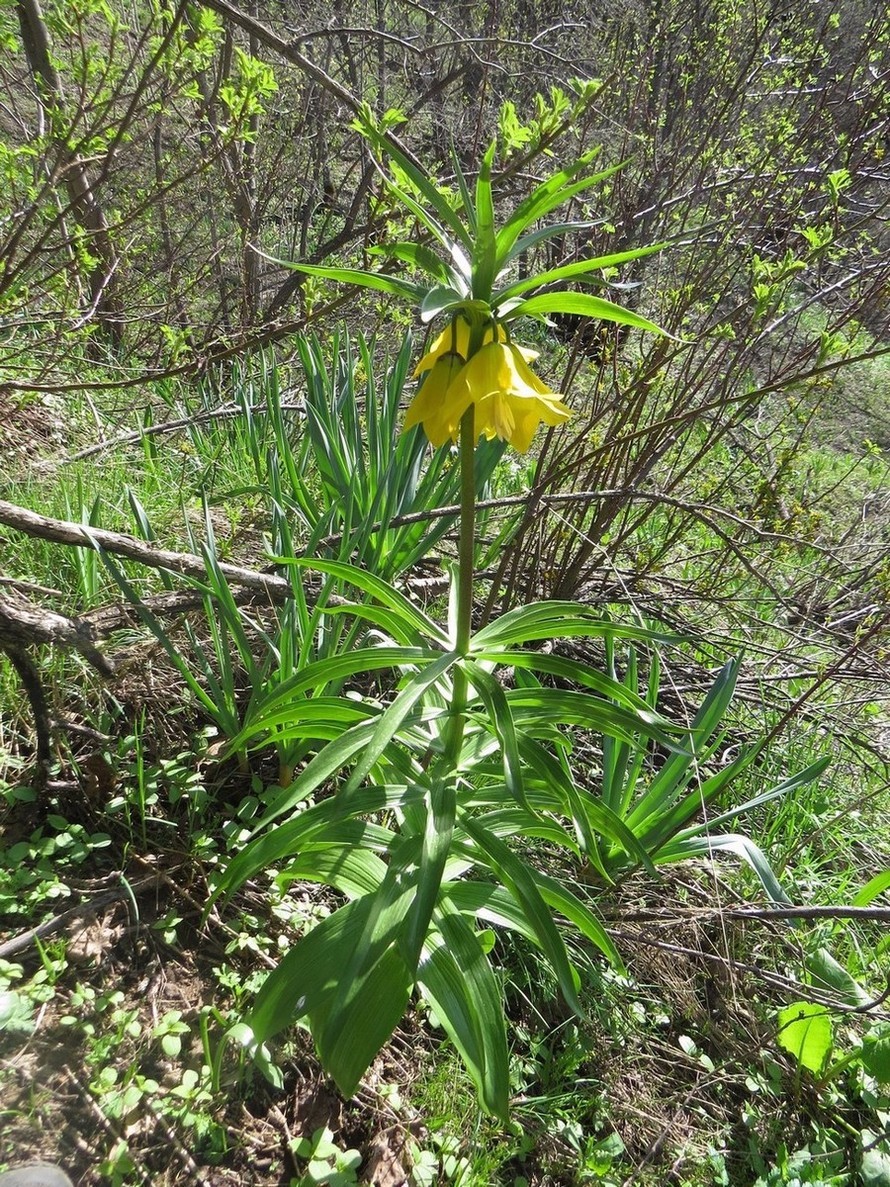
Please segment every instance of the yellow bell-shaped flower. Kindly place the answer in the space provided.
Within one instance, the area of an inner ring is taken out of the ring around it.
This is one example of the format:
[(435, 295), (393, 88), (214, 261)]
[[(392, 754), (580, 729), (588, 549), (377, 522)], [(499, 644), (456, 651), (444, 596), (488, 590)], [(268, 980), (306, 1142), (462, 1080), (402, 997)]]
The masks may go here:
[[(427, 353), (420, 359), (413, 373), (414, 378), (432, 369), (436, 361), (446, 354), (455, 353), (465, 360), (469, 353), (470, 325), (463, 317), (459, 316), (436, 337)], [(526, 362), (530, 362), (538, 357), (538, 352), (526, 348), (518, 347)], [(495, 330), (490, 324), (484, 331), (483, 343), (492, 343), (495, 339)], [(497, 326), (497, 341), (504, 342), (506, 338), (505, 330), (501, 326)]]
[(511, 344), (492, 342), (481, 348), (459, 372), (448, 388), (446, 397), (451, 419), (458, 411), (457, 421), (470, 404), (474, 404), (474, 422), (475, 436), (498, 437), (510, 444), (521, 453), (527, 452), (534, 434), (541, 422), (553, 427), (567, 420), (572, 413), (559, 396), (538, 378), (528, 365), (521, 348)]
[(466, 365), (463, 358), (458, 353), (444, 352), (436, 358), (407, 411), (404, 426), (405, 430), (419, 423), (423, 424), (424, 431), (431, 444), (438, 448), (449, 439), (457, 439), (461, 419), (470, 401), (458, 404), (450, 397), (454, 381)]

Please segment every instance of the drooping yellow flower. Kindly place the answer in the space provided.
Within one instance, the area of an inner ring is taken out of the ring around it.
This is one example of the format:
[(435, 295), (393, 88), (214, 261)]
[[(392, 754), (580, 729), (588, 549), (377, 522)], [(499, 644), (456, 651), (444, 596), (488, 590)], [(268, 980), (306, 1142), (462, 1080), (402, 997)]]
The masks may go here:
[(449, 397), (456, 378), (466, 365), (463, 357), (456, 352), (439, 353), (407, 411), (404, 426), (405, 430), (419, 423), (423, 424), (424, 431), (431, 444), (438, 448), (450, 438), (456, 440), (461, 419), (470, 401), (458, 407)]
[[(444, 355), (450, 353), (455, 353), (466, 361), (469, 352), (470, 332), (470, 325), (463, 317), (459, 316), (449, 325), (434, 340), (428, 352), (420, 359), (413, 373), (414, 378), (432, 369), (436, 361)], [(518, 347), (526, 362), (530, 362), (538, 357), (538, 352), (526, 348)], [(487, 344), (495, 341), (495, 329), (489, 325), (484, 331), (483, 342)], [(497, 326), (497, 341), (502, 342), (506, 341), (506, 333), (502, 326)]]
[(528, 451), (534, 434), (541, 422), (553, 427), (567, 420), (571, 414), (569, 409), (553, 391), (537, 377), (528, 365), (521, 349), (515, 345), (492, 341), (480, 349), (458, 373), (447, 389), (444, 402), (449, 408), (449, 420), (456, 418), (457, 425), (465, 409), (473, 403), (475, 436), (498, 437), (512, 445), (520, 454)]

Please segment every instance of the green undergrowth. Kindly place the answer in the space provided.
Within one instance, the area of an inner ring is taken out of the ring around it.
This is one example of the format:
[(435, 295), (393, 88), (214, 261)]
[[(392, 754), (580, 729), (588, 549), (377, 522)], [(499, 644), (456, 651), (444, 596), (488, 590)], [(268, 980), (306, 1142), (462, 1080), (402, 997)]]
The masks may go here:
[[(879, 998), (888, 952), (880, 922), (823, 917), (801, 923), (738, 921), (730, 908), (764, 898), (758, 878), (721, 857), (671, 865), (661, 874), (620, 871), (615, 887), (592, 880), (540, 840), (522, 856), (588, 898), (615, 938), (627, 969), (615, 972), (575, 939), (567, 941), (580, 972), (583, 1021), (570, 1016), (531, 945), (492, 932), (510, 1028), (511, 1126), (503, 1127), (478, 1111), (471, 1084), (434, 1011), (416, 1003), (350, 1104), (325, 1083), (304, 1030), (287, 1032), (255, 1063), (222, 1038), (250, 1009), (271, 962), (306, 928), (330, 916), (339, 900), (308, 883), (279, 886), (274, 869), (251, 878), (224, 910), (201, 919), (217, 871), (244, 846), (294, 755), (268, 745), (229, 755), (225, 718), (200, 697), (225, 691), (233, 721), (250, 712), (252, 681), (291, 676), (305, 660), (282, 649), (293, 624), (274, 606), (211, 613), (225, 598), (219, 578), (207, 603), (169, 631), (170, 649), (143, 618), (101, 644), (120, 664), (116, 678), (102, 682), (80, 657), (44, 647), (37, 656), (41, 677), (61, 721), (49, 785), (33, 784), (30, 716), (15, 672), (0, 663), (1, 786), (6, 803), (0, 859), (0, 912), (4, 932), (15, 936), (91, 897), (99, 904), (90, 916), (68, 920), (0, 960), (0, 1162), (48, 1152), (47, 1131), (68, 1151), (74, 1131), (94, 1134), (76, 1157), (85, 1179), (123, 1185), (154, 1177), (176, 1160), (172, 1181), (195, 1182), (188, 1160), (240, 1174), (240, 1182), (341, 1183), (366, 1182), (377, 1150), (414, 1187), (618, 1183), (759, 1184), (886, 1182), (888, 1100), (862, 1038), (884, 1022), (830, 993), (831, 1047), (821, 1065), (781, 1041), (780, 1013), (813, 992), (812, 962), (826, 949), (869, 996)], [(663, 655), (659, 708), (676, 721), (689, 721), (728, 658), (742, 655), (741, 675), (723, 739), (691, 786), (694, 790), (775, 728), (770, 745), (697, 818), (701, 824), (831, 757), (820, 776), (753, 808), (743, 823), (791, 900), (804, 905), (886, 904), (888, 779), (881, 749), (889, 706), (875, 674), (886, 659), (876, 639), (851, 671), (829, 676), (789, 722), (784, 712), (870, 625), (886, 589), (886, 570), (871, 561), (885, 535), (885, 461), (876, 448), (839, 453), (809, 418), (805, 436), (777, 411), (771, 439), (790, 455), (767, 492), (762, 459), (726, 441), (710, 455), (711, 474), (689, 480), (690, 503), (714, 504), (763, 528), (756, 550), (727, 551), (720, 516), (691, 517), (663, 556), (677, 508), (661, 507), (620, 547), (661, 601), (668, 626), (687, 640)], [(299, 396), (277, 427), (265, 409), (266, 360), (214, 393), (238, 414), (104, 450), (95, 458), (4, 476), (2, 496), (48, 515), (153, 538), (157, 545), (206, 555), (271, 569), (286, 544), (296, 550), (338, 534), (339, 477), (300, 452), (306, 412)], [(6, 569), (21, 580), (58, 591), (49, 604), (68, 615), (121, 599), (128, 583), (144, 597), (164, 591), (163, 577), (131, 563), (41, 543), (7, 529)], [(211, 407), (206, 392), (172, 388), (150, 395), (128, 425), (102, 423), (105, 438)], [(491, 461), (486, 493), (507, 497), (526, 489), (535, 461)], [(600, 739), (579, 731), (575, 746), (591, 786), (598, 786), (606, 760)], [(424, 552), (420, 577), (438, 578), (453, 549), (450, 526)], [(482, 561), (494, 564), (512, 523), (504, 512), (484, 524)], [(385, 547), (367, 534), (354, 538), (375, 557), (414, 556), (414, 538), (390, 536)], [(70, 456), (96, 437), (86, 409), (73, 410), (65, 448)], [(632, 593), (608, 605), (610, 616), (653, 620), (653, 604)], [(415, 595), (433, 613), (444, 606), (436, 580)], [(655, 742), (646, 749), (643, 773), (657, 769), (667, 755)], [(262, 1170), (251, 1169), (261, 1143), (274, 1151)], [(371, 511), (355, 497), (353, 531)], [(289, 474), (282, 431), (301, 467)], [(619, 650), (615, 675), (625, 677), (629, 654)], [(649, 677), (648, 658), (640, 651), (640, 688)], [(831, 623), (852, 613), (846, 634)]]

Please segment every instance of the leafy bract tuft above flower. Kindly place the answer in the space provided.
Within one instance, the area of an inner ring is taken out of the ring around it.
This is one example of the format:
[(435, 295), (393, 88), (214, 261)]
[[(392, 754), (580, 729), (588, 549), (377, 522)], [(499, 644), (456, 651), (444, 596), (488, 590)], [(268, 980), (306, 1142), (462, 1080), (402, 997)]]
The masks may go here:
[[(396, 242), (374, 250), (425, 275), (425, 283), (410, 281), (397, 274), (303, 264), (288, 265), (307, 274), (376, 290), (417, 305), (424, 324), (446, 316), (450, 322), (418, 364), (414, 376), (426, 374), (405, 425), (421, 423), (434, 446), (455, 437), (463, 413), (473, 404), (477, 435), (498, 436), (524, 452), (538, 423), (559, 424), (570, 415), (566, 406), (526, 365), (537, 356), (510, 342), (510, 327), (518, 318), (528, 316), (546, 322), (550, 313), (575, 314), (661, 334), (655, 323), (600, 296), (558, 286), (595, 283), (594, 274), (655, 253), (667, 245), (661, 243), (576, 262), (526, 277), (519, 274), (519, 258), (549, 239), (591, 226), (584, 222), (541, 225), (551, 212), (613, 176), (625, 162), (594, 172), (588, 172), (600, 149), (590, 150), (537, 185), (500, 227), (496, 226), (492, 183), (495, 143), (486, 151), (473, 187), (454, 157), (458, 196), (444, 192), (388, 130), (388, 122), (378, 123), (370, 107), (364, 106), (354, 125), (382, 158), (386, 154), (393, 163), (393, 170), (378, 166), (385, 188), (417, 221), (430, 243)], [(487, 351), (486, 359), (470, 369), (476, 356)], [(467, 366), (459, 371), (457, 359)]]

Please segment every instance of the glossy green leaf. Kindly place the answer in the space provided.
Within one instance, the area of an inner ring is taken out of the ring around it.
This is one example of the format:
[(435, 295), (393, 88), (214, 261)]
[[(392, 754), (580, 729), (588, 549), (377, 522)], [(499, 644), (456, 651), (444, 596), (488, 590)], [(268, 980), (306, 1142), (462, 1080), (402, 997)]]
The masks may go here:
[(624, 964), (620, 954), (608, 934), (603, 924), (579, 898), (555, 879), (539, 871), (534, 871), (534, 877), (543, 899), (552, 908), (558, 911), (599, 949), (619, 972), (624, 972)]
[(547, 957), (559, 984), (566, 1003), (581, 1017), (582, 1011), (577, 997), (576, 976), (569, 962), (564, 944), (527, 865), (510, 850), (507, 845), (467, 815), (462, 814), (459, 823), (486, 858), (488, 864), (522, 907), (538, 944)]
[(554, 313), (571, 314), (594, 318), (616, 324), (625, 325), (664, 336), (666, 332), (653, 322), (619, 305), (594, 295), (569, 291), (534, 295), (513, 308), (502, 320), (511, 321), (521, 316), (540, 316)]
[(516, 720), (522, 719), (523, 726), (534, 728), (535, 714), (541, 714), (545, 723), (576, 724), (588, 729), (607, 733), (630, 742), (634, 741), (638, 732), (657, 741), (666, 749), (688, 755), (682, 746), (683, 740), (670, 735), (659, 725), (611, 702), (588, 693), (569, 690), (546, 688), (535, 690), (520, 688), (507, 691), (506, 696)]
[(406, 1008), (413, 981), (396, 942), (414, 892), (400, 885), (398, 879), (387, 877), (375, 893), (357, 902), (369, 904), (363, 933), (349, 945), (341, 941), (336, 951), (330, 946), (324, 959), (335, 959), (339, 966), (337, 990), (310, 1011), (310, 1023), (317, 1050), (327, 1072), (333, 1077), (345, 1097), (353, 1095), (363, 1075), (400, 1020)]
[(277, 881), (284, 886), (291, 881), (305, 881), (318, 883), (335, 889), (350, 899), (355, 899), (374, 892), (378, 889), (387, 867), (375, 854), (356, 848), (354, 844), (340, 844), (327, 842), (305, 846), (299, 858), (283, 870)]
[(576, 261), (516, 282), (497, 292), (492, 299), (493, 305), (498, 305), (533, 289), (556, 283), (561, 283), (587, 274), (591, 272), (619, 266), (625, 263), (651, 255), (666, 249), (667, 243), (659, 243), (644, 247), (632, 249), (603, 256)]
[[(620, 817), (599, 798), (583, 789), (575, 787), (571, 776), (563, 770), (557, 760), (532, 738), (524, 737), (521, 742), (522, 754), (529, 768), (534, 769), (553, 789), (559, 789), (564, 798), (564, 810), (574, 821), (583, 850), (594, 864), (599, 865), (594, 833), (622, 848), (631, 860), (653, 871), (648, 854), (637, 837)], [(603, 875), (608, 881), (608, 876), (603, 869)]]
[(459, 1052), (476, 1087), (483, 1106), (493, 1115), (506, 1122), (508, 1115), (509, 1072), (504, 1010), (499, 986), (478, 937), (457, 911), (444, 901), (436, 911), (436, 929), (428, 938), (418, 970), (418, 983)]
[(870, 1002), (869, 995), (844, 966), (824, 947), (820, 947), (806, 956), (806, 968), (816, 986), (833, 991), (849, 1006), (858, 1009), (868, 1006)]
[(775, 902), (787, 905), (791, 902), (782, 887), (763, 852), (746, 836), (739, 834), (727, 834), (714, 836), (701, 836), (671, 841), (661, 848), (656, 855), (659, 865), (701, 856), (710, 858), (721, 851), (731, 853), (745, 861), (757, 876), (770, 899)]
[[(458, 242), (464, 245), (469, 251), (472, 247), (472, 242), (460, 218), (451, 207), (449, 200), (441, 193), (426, 173), (421, 169), (391, 140), (383, 135), (366, 120), (363, 131), (370, 142), (397, 162), (400, 169), (406, 174), (441, 222), (442, 226), (447, 228)], [(392, 180), (384, 174), (386, 183), (410, 209), (420, 205), (398, 188)], [(424, 221), (428, 225), (429, 216), (425, 214)]]
[(486, 152), (480, 165), (475, 192), (475, 226), (473, 292), (475, 297), (488, 300), (494, 280), (496, 265), (495, 219), (492, 193), (491, 172), (496, 146), (493, 142)]
[(434, 286), (424, 296), (420, 306), (421, 321), (425, 324), (444, 313), (456, 311), (465, 301), (466, 293), (458, 291), (449, 286)]
[(695, 775), (709, 752), (708, 745), (732, 701), (741, 661), (735, 659), (725, 665), (713, 683), (693, 720), (687, 739), (687, 748), (678, 750), (669, 756), (645, 792), (633, 807), (627, 819), (628, 826), (638, 835), (642, 834), (650, 821), (662, 817), (681, 791)]
[(424, 286), (381, 273), (371, 272), (356, 269), (332, 267), (291, 262), (266, 256), (269, 261), (284, 267), (309, 275), (353, 286), (367, 288), (389, 294), (414, 303), (420, 302), (425, 291)]

